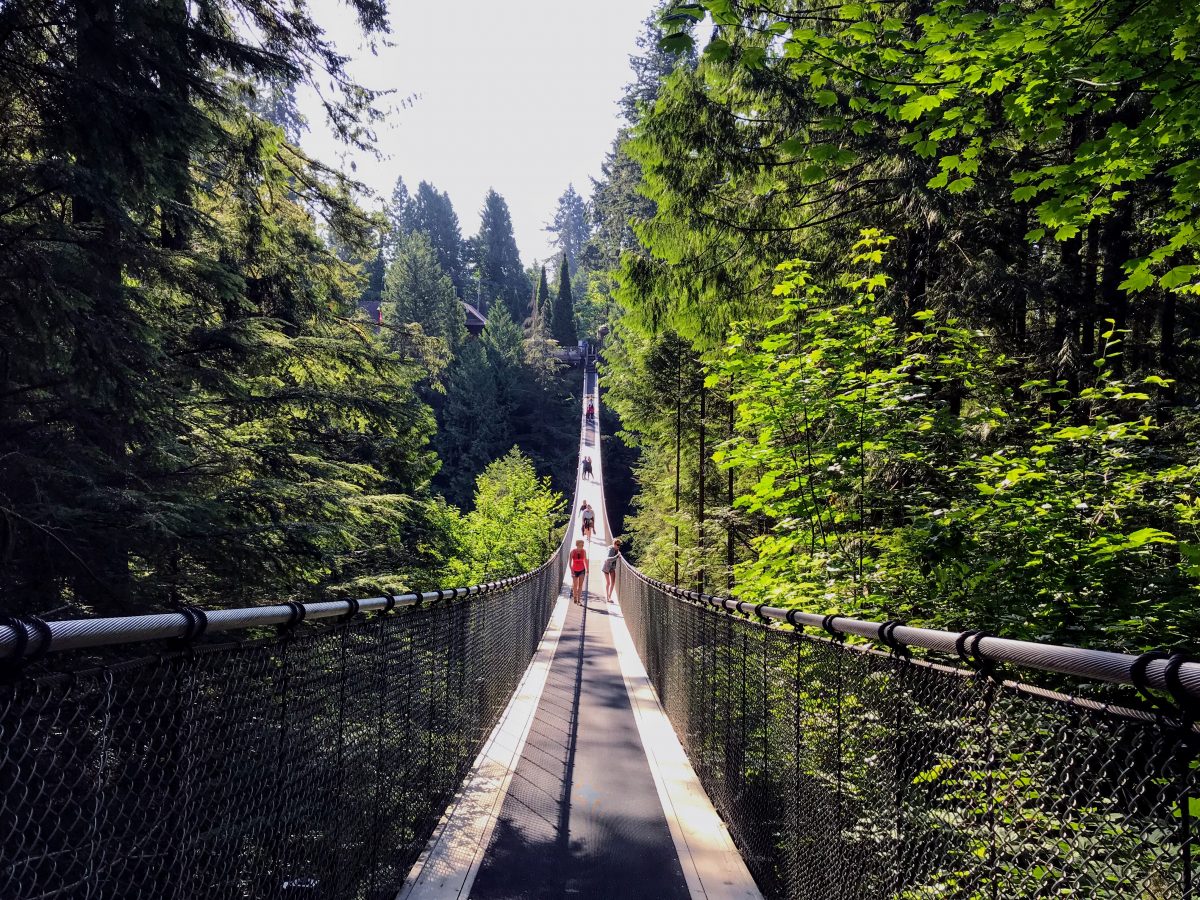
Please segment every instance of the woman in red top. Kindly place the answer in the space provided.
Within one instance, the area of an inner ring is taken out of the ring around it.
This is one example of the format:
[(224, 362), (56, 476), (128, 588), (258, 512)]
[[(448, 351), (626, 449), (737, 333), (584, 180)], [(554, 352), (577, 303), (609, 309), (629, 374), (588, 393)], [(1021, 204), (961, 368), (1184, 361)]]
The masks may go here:
[(588, 560), (583, 540), (577, 540), (575, 546), (571, 551), (569, 557), (569, 565), (572, 576), (572, 602), (582, 606), (582, 592), (588, 570)]

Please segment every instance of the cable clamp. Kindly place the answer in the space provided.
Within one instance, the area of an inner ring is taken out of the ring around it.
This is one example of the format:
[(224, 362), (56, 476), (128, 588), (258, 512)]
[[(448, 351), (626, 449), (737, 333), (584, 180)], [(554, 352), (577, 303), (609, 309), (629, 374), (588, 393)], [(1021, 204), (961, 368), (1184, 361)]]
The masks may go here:
[(910, 654), (907, 646), (900, 643), (895, 637), (895, 629), (904, 623), (894, 620), (888, 620), (880, 625), (877, 631), (878, 640), (891, 649), (894, 654), (906, 657)]
[(348, 609), (345, 615), (341, 617), (341, 622), (349, 622), (357, 616), (361, 608), (361, 602), (356, 598), (352, 598), (346, 601), (348, 604)]
[(1184, 663), (1194, 661), (1182, 651), (1176, 650), (1168, 654), (1164, 675), (1169, 693), (1177, 706), (1185, 717), (1189, 724), (1200, 718), (1200, 699), (1191, 694), (1182, 683), (1179, 670)]
[(288, 620), (276, 627), (281, 634), (289, 636), (293, 634), (296, 627), (305, 620), (307, 612), (306, 607), (301, 603), (294, 601), (286, 601), (283, 605), (288, 608), (290, 614)]
[(13, 631), (16, 637), (16, 646), (7, 660), (11, 663), (23, 661), (25, 651), (29, 642), (29, 633), (23, 621), (19, 618), (8, 616), (0, 616), (0, 624), (9, 628)]
[(199, 607), (191, 605), (180, 605), (174, 610), (185, 617), (184, 633), (176, 638), (175, 642), (179, 645), (188, 645), (205, 634), (208, 626), (208, 620), (207, 613)]
[(387, 594), (387, 599), (383, 608), (380, 612), (382, 614), (386, 614), (391, 612), (395, 609), (397, 602), (397, 595), (389, 592)]
[(1161, 700), (1153, 694), (1153, 689), (1148, 680), (1148, 666), (1152, 661), (1169, 659), (1170, 654), (1167, 650), (1155, 649), (1140, 654), (1133, 662), (1130, 669), (1130, 680), (1142, 699), (1157, 712), (1161, 712)]
[(37, 661), (46, 656), (50, 649), (53, 637), (50, 625), (37, 615), (29, 615), (22, 619), (23, 623), (32, 626), (33, 630), (37, 632), (40, 638), (40, 642), (38, 648), (27, 656), (26, 661), (31, 663)]
[(845, 617), (835, 614), (829, 614), (823, 618), (821, 626), (834, 640), (845, 641), (846, 637), (845, 633), (839, 631), (835, 628), (834, 624), (836, 620)]
[[(28, 664), (38, 661), (50, 651), (53, 636), (49, 624), (35, 614), (23, 617), (0, 616), (0, 625), (4, 625), (12, 629), (16, 636), (16, 646), (8, 658), (0, 661), (0, 672), (6, 675), (15, 676)], [(36, 633), (40, 639), (36, 651), (27, 654), (31, 641), (31, 633)]]
[(967, 630), (960, 633), (955, 640), (955, 646), (957, 655), (964, 664), (981, 674), (990, 677), (994, 677), (996, 666), (995, 662), (984, 657), (980, 650), (980, 643), (984, 637), (994, 637), (996, 636), (984, 630)]
[(785, 621), (799, 631), (804, 626), (795, 619), (800, 610), (794, 609), (788, 609), (785, 613)]

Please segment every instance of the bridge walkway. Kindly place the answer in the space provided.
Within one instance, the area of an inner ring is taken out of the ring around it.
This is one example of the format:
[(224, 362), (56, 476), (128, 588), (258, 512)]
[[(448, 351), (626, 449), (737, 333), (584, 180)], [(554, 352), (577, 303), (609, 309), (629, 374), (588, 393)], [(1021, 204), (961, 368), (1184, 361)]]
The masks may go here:
[[(577, 478), (573, 535), (579, 537), (578, 506), (586, 499), (597, 511), (596, 534), (587, 546), (590, 563), (585, 605), (571, 604), (568, 573), (542, 643), (520, 687), (401, 892), (401, 900), (540, 900), (544, 898), (756, 900), (761, 896), (727, 832), (700, 785), (649, 684), (622, 618), (618, 596), (606, 600), (601, 566), (611, 539), (604, 502), (598, 426), (584, 421), (581, 430), (580, 458), (592, 456), (594, 479)], [(595, 398), (595, 375), (585, 377), (587, 396)]]

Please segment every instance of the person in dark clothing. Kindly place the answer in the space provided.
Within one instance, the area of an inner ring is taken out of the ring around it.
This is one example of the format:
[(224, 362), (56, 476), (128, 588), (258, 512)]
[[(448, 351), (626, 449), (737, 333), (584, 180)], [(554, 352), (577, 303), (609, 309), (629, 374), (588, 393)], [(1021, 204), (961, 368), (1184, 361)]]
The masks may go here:
[(584, 458), (582, 465), (582, 472), (584, 477), (590, 480), (593, 476), (593, 468), (590, 456)]

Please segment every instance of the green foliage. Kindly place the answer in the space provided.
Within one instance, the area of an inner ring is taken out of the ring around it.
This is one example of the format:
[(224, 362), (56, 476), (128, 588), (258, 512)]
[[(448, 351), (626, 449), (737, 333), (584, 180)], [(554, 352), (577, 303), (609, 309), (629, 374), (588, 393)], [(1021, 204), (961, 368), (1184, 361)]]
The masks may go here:
[(1158, 385), (1131, 385), (1116, 374), (1119, 336), (1110, 331), (1095, 384), (1072, 396), (1062, 383), (1018, 380), (1015, 365), (954, 319), (923, 309), (904, 321), (887, 314), (890, 279), (880, 272), (889, 239), (868, 231), (856, 245), (849, 272), (830, 285), (797, 261), (781, 267), (778, 314), (768, 323), (736, 325), (717, 374), (737, 383), (737, 431), (715, 455), (721, 465), (756, 479), (737, 504), (765, 521), (767, 533), (753, 540), (754, 556), (738, 567), (738, 594), (814, 609), (957, 627), (983, 627), (1014, 636), (1131, 647), (1185, 640), (1195, 632), (1195, 581), (1173, 547), (1191, 528), (1179, 511), (1180, 490), (1196, 481), (1197, 467), (1187, 454), (1167, 454), (1152, 442), (1159, 429), (1144, 411)]
[[(696, 14), (710, 16), (715, 32), (696, 62), (662, 68), (595, 194), (606, 263), (620, 261), (615, 294), (623, 315), (608, 348), (606, 381), (641, 455), (638, 548), (656, 575), (670, 577), (678, 554), (689, 573), (736, 569), (739, 593), (776, 590), (817, 609), (839, 608), (933, 623), (1131, 647), (1183, 639), (1194, 629), (1196, 416), (1191, 407), (1200, 368), (1188, 291), (1195, 278), (1190, 161), (1197, 153), (1195, 133), (1180, 124), (1196, 101), (1191, 10), (1165, 3), (1130, 8), (1112, 0), (993, 7), (976, 3), (836, 4), (820, 12), (799, 3), (735, 5), (715, 0), (666, 10), (667, 50), (690, 50)], [(683, 404), (678, 430), (662, 399), (643, 389), (661, 335), (674, 332), (701, 356), (709, 374), (704, 403)], [(780, 260), (800, 259), (822, 299), (792, 324), (790, 344), (768, 291)], [(850, 287), (843, 252), (866, 229), (891, 235), (889, 245), (861, 248), (871, 283)], [(655, 514), (681, 497), (678, 542)], [(680, 492), (675, 491), (675, 433), (683, 434)], [(742, 341), (743, 370), (723, 350), (731, 338)], [(718, 472), (702, 460), (720, 442)]]
[(554, 236), (554, 243), (567, 261), (571, 275), (576, 272), (583, 248), (590, 236), (591, 226), (586, 205), (583, 199), (574, 188), (571, 183), (559, 198), (557, 208), (551, 221), (544, 229)]
[(606, 326), (614, 316), (613, 287), (613, 278), (611, 272), (583, 270), (581, 299), (575, 303), (575, 315), (576, 331), (579, 336), (594, 341), (598, 340), (601, 326)]
[(529, 304), (531, 288), (522, 266), (512, 227), (510, 212), (504, 199), (493, 190), (489, 190), (482, 210), (480, 231), (474, 240), (475, 285), (478, 307), (491, 315), (497, 300), (505, 305), (511, 320), (522, 324), (530, 313)]
[(442, 268), (426, 234), (421, 231), (414, 231), (398, 239), (395, 258), (388, 269), (383, 299), (383, 318), (388, 330), (384, 340), (388, 348), (406, 358), (420, 362), (427, 370), (441, 370), (466, 339), (465, 314), (458, 300), (451, 280)]
[[(5, 334), (0, 371), (0, 513), (4, 552), (0, 589), (6, 610), (124, 613), (181, 601), (216, 606), (296, 596), (385, 576), (398, 586), (425, 580), (443, 564), (431, 549), (446, 542), (427, 489), (437, 464), (427, 446), (433, 420), (414, 392), (417, 370), (381, 349), (353, 315), (363, 279), (345, 260), (377, 257), (376, 224), (354, 204), (354, 185), (298, 151), (286, 138), (298, 125), (285, 108), (296, 83), (316, 77), (334, 82), (325, 104), (334, 126), (347, 141), (362, 143), (373, 118), (372, 94), (349, 81), (344, 64), (303, 9), (284, 12), (260, 4), (218, 0), (192, 16), (182, 3), (41, 0), (8, 4), (0, 99), (11, 124), (0, 137), (0, 318)], [(381, 4), (356, 0), (351, 5), (368, 34), (385, 26)], [(317, 232), (317, 215), (324, 221), (330, 244)]]
[(528, 336), (511, 320), (504, 305), (495, 306), (479, 341), (468, 341), (450, 366), (437, 443), (443, 466), (436, 482), (450, 501), (464, 508), (470, 505), (475, 480), (487, 465), (515, 445), (532, 460), (537, 470), (550, 476), (557, 491), (571, 490), (574, 478), (578, 400), (571, 396), (576, 384), (573, 372), (560, 372), (557, 363), (549, 356), (545, 331), (535, 317)]
[(457, 564), (457, 583), (480, 583), (527, 572), (544, 562), (563, 537), (566, 519), (566, 502), (563, 495), (553, 490), (548, 477), (539, 477), (531, 461), (514, 447), (508, 453), (489, 464), (477, 479), (473, 508), (461, 521), (461, 538), (462, 554)]
[(575, 325), (575, 310), (571, 290), (571, 280), (567, 257), (563, 255), (561, 262), (556, 294), (551, 321), (551, 333), (561, 347), (576, 347), (578, 340)]
[[(647, 337), (630, 328), (622, 319), (615, 339), (606, 346), (603, 373), (607, 405), (616, 411), (624, 429), (620, 438), (639, 452), (633, 471), (639, 486), (632, 515), (626, 519), (625, 531), (635, 549), (638, 566), (649, 574), (669, 581), (674, 577), (677, 549), (680, 571), (689, 577), (704, 568), (707, 561), (700, 546), (701, 526), (696, 515), (700, 490), (697, 439), (699, 399), (704, 374), (698, 355), (677, 334), (669, 333)], [(679, 437), (680, 467), (676, 467), (676, 438)], [(675, 491), (677, 473), (679, 486), (678, 504)], [(715, 467), (709, 466), (709, 480), (715, 473)]]

